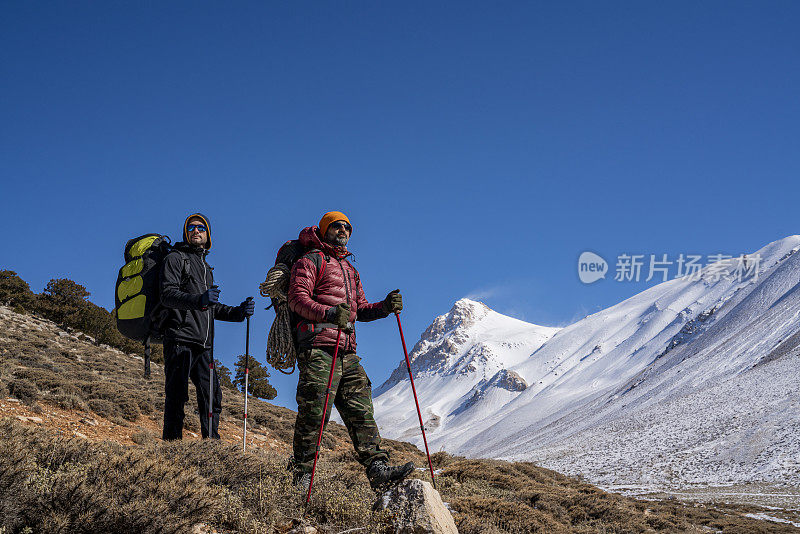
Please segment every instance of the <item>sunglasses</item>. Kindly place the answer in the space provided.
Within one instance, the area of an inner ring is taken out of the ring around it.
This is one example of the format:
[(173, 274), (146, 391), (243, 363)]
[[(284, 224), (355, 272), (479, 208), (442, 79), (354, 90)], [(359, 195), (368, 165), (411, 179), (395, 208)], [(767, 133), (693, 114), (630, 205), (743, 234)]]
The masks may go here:
[(203, 225), (199, 224), (192, 224), (187, 226), (187, 233), (191, 233), (195, 230), (197, 230), (202, 233), (207, 231), (207, 227)]
[(352, 229), (351, 225), (345, 222), (340, 221), (329, 224), (329, 227), (334, 229), (335, 230), (341, 229), (342, 228), (351, 233)]

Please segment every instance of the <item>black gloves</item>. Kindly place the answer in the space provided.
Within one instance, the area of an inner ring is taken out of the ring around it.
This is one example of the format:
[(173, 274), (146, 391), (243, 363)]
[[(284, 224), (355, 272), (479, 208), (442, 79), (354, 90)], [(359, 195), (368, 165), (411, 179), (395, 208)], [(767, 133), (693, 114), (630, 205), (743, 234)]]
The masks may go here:
[(326, 320), (331, 323), (335, 324), (339, 329), (346, 330), (350, 317), (350, 309), (349, 304), (343, 303), (329, 308), (326, 313)]
[(252, 298), (248, 298), (240, 304), (239, 308), (240, 307), (245, 317), (249, 317), (254, 314), (255, 306), (254, 300)]
[[(220, 290), (218, 286), (215, 285), (208, 289), (205, 293), (201, 294), (201, 309), (204, 310), (219, 303)], [(238, 306), (245, 318), (252, 316), (255, 310), (255, 304), (253, 298), (249, 297)]]
[(201, 309), (207, 309), (211, 305), (217, 304), (219, 301), (220, 290), (218, 286), (213, 286), (201, 295)]
[(398, 288), (388, 294), (382, 303), (384, 311), (387, 313), (396, 313), (400, 312), (403, 308), (402, 297)]

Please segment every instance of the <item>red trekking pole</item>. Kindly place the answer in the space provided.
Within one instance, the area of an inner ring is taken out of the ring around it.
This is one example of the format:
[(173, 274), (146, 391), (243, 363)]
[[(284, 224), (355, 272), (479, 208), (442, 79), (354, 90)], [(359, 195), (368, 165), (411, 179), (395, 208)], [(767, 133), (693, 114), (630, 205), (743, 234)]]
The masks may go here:
[(420, 426), (425, 446), (426, 453), (430, 471), (434, 488), (436, 489), (436, 483), (430, 455), (426, 438), (423, 421), (415, 389), (409, 356), (407, 350), (400, 319), (399, 312), (395, 312), (395, 314), (399, 330), (410, 380), (413, 394), (419, 419)]
[(315, 470), (317, 463), (326, 416), (328, 403), (329, 399), (338, 351), (341, 334), (342, 331), (340, 327), (337, 333), (336, 346), (334, 350), (331, 368), (326, 393), (320, 428), (317, 441), (314, 462), (312, 468), (311, 477), (305, 503), (308, 506), (313, 485)]

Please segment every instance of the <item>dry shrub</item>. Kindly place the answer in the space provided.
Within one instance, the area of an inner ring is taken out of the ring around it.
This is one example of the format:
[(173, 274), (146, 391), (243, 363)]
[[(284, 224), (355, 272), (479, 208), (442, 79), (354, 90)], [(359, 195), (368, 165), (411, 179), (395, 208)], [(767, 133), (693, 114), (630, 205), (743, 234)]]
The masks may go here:
[(112, 400), (116, 399), (119, 395), (121, 390), (119, 386), (104, 380), (96, 379), (98, 380), (84, 381), (79, 383), (79, 387), (83, 390), (84, 394), (89, 398)]
[(79, 388), (74, 385), (70, 383), (65, 383), (51, 391), (53, 394), (74, 395), (82, 398), (82, 392)]
[(62, 350), (61, 352), (61, 356), (66, 359), (72, 362), (74, 362), (78, 361), (78, 354), (69, 350)]
[(443, 451), (432, 453), (431, 458), (431, 462), (434, 468), (442, 468), (447, 466), (454, 462), (455, 458), (451, 455)]
[(89, 399), (88, 404), (91, 411), (98, 415), (107, 419), (110, 419), (119, 415), (119, 413), (116, 405), (110, 401), (105, 399)]
[(155, 412), (155, 408), (153, 399), (148, 395), (144, 393), (139, 392), (135, 393), (129, 393), (129, 398), (135, 403), (139, 410), (143, 414), (151, 414)]
[(40, 396), (39, 391), (35, 384), (29, 380), (17, 378), (11, 381), (8, 386), (9, 393), (14, 397), (27, 404), (33, 404)]
[(106, 532), (110, 533), (153, 532), (175, 533), (190, 532), (193, 525), (218, 514), (222, 507), (221, 491), (211, 486), (193, 470), (154, 458), (145, 451), (111, 446), (92, 446), (81, 440), (60, 438), (44, 431), (28, 429), (6, 419), (0, 426), (0, 527), (13, 532), (29, 529), (35, 532)]
[(131, 426), (129, 421), (119, 416), (113, 416), (109, 418), (110, 422), (119, 426), (126, 427), (127, 427)]
[[(196, 442), (171, 442), (159, 446), (162, 455), (171, 461), (195, 469), (212, 484), (227, 489), (230, 498), (220, 520), (220, 525), (241, 532), (274, 532), (276, 526), (304, 514), (304, 492), (292, 486), (285, 456), (273, 454), (265, 454), (255, 451), (243, 452), (239, 445), (228, 445), (214, 441)], [(371, 516), (371, 507), (376, 495), (369, 488), (361, 466), (352, 461), (350, 453), (325, 451), (325, 456), (318, 465), (312, 501), (305, 514), (310, 524), (325, 525), (335, 532), (353, 528), (378, 529), (376, 519)]]
[(556, 521), (550, 516), (543, 512), (521, 503), (511, 502), (499, 498), (465, 497), (457, 499), (450, 504), (462, 513), (458, 526), (460, 532), (484, 532), (489, 528), (501, 532), (534, 533), (538, 532), (561, 533), (571, 532), (571, 530)]
[[(293, 438), (294, 423), (296, 414), (287, 410), (285, 414), (279, 409), (264, 402), (254, 400), (249, 404), (248, 411), (248, 420), (257, 424), (259, 428), (266, 429), (278, 439), (285, 442), (290, 443)], [(234, 397), (229, 405), (228, 409), (231, 414), (240, 418), (243, 411), (243, 403)]]
[[(114, 379), (92, 378), (93, 362), (78, 362), (66, 356), (72, 354), (62, 350), (37, 351), (35, 356), (18, 355), (14, 359), (16, 363), (25, 363), (14, 368), (13, 374), (19, 382), (14, 390), (29, 403), (45, 394), (42, 398), (55, 405), (66, 409), (85, 411), (90, 409), (99, 415), (111, 419), (115, 417), (121, 418), (125, 421), (136, 421), (142, 413), (149, 414), (155, 412), (154, 394), (124, 375), (125, 369), (121, 369), (119, 365), (106, 364), (105, 368), (118, 370)], [(31, 389), (31, 383), (38, 392)], [(110, 358), (105, 354), (106, 361)], [(128, 424), (120, 420), (123, 425)]]
[(225, 504), (217, 520), (220, 525), (241, 532), (270, 532), (278, 520), (285, 516), (281, 511), (287, 503), (291, 490), (290, 481), (284, 466), (273, 457), (266, 457), (257, 453), (241, 451), (239, 446), (226, 445), (215, 441), (196, 442), (172, 442), (156, 445), (157, 453), (171, 462), (189, 469), (195, 469), (213, 485), (225, 488), (226, 492)]
[(61, 375), (51, 370), (43, 368), (21, 368), (13, 372), (15, 376), (21, 379), (24, 379), (34, 384), (42, 392), (68, 388), (69, 384), (64, 379)]
[(39, 362), (39, 357), (35, 355), (35, 352), (30, 352), (34, 350), (34, 349), (21, 346), (18, 351), (9, 352), (8, 359), (16, 364), (23, 366), (28, 366), (35, 365), (35, 362)]
[(199, 414), (194, 410), (188, 410), (188, 413), (185, 415), (183, 428), (189, 431), (196, 433), (200, 433), (201, 431), (199, 419)]
[(139, 445), (150, 445), (155, 444), (158, 438), (153, 432), (141, 427), (138, 427), (136, 432), (131, 435), (131, 440), (135, 443)]
[(85, 401), (76, 395), (65, 393), (57, 393), (50, 396), (45, 397), (46, 400), (64, 409), (69, 410), (85, 412), (90, 411), (89, 407)]
[(140, 406), (151, 411), (152, 404), (148, 400), (145, 395), (139, 392), (132, 392), (127, 388), (117, 384), (106, 381), (85, 381), (78, 384), (90, 407), (97, 414), (109, 418), (117, 415), (128, 421), (136, 421), (141, 413)]
[(133, 422), (137, 420), (140, 414), (139, 407), (135, 400), (127, 396), (122, 396), (116, 399), (117, 407), (122, 418), (128, 421)]

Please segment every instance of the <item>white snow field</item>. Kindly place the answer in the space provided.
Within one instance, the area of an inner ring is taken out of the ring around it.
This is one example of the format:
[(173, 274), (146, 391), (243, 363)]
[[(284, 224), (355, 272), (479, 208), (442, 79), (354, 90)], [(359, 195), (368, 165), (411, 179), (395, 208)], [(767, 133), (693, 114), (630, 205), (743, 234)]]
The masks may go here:
[[(580, 474), (597, 485), (663, 488), (690, 485), (760, 484), (800, 486), (800, 253), (800, 235), (773, 242), (752, 255), (722, 261), (704, 268), (701, 276), (664, 282), (562, 329), (537, 326), (496, 313), (480, 303), (462, 298), (447, 314), (436, 318), (414, 347), (411, 360), (431, 452), (442, 450), (461, 455), (531, 461), (566, 474)], [(404, 361), (374, 393), (376, 417), (383, 436), (423, 444)]]

